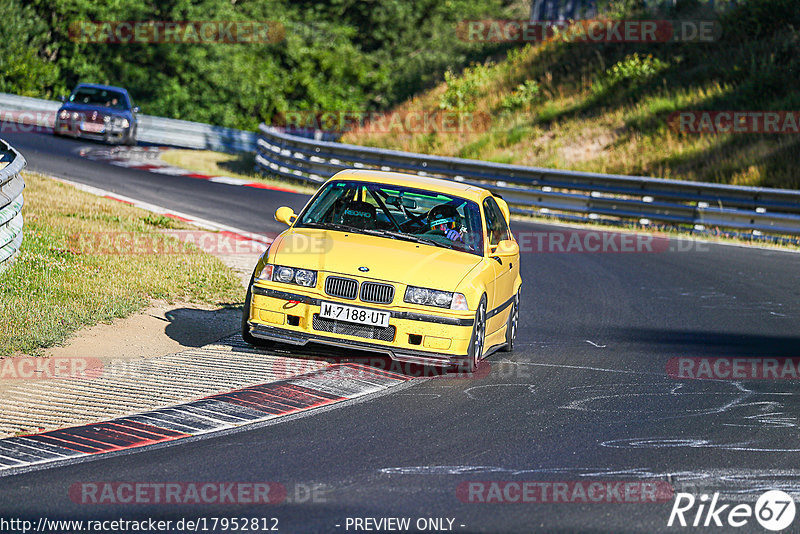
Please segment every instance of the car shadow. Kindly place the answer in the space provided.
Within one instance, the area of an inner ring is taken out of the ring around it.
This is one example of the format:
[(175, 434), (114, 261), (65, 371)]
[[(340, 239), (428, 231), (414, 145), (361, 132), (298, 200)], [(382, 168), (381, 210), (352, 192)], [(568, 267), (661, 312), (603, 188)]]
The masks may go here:
[(622, 343), (643, 344), (656, 354), (662, 352), (672, 356), (677, 352), (683, 352), (685, 356), (714, 356), (759, 357), (800, 357), (800, 337), (787, 335), (749, 334), (722, 331), (642, 328), (621, 328), (610, 329), (611, 338), (607, 340)]
[(225, 307), (210, 310), (184, 307), (171, 310), (165, 313), (165, 333), (168, 337), (184, 346), (195, 348), (214, 342), (239, 331), (241, 324), (241, 307)]

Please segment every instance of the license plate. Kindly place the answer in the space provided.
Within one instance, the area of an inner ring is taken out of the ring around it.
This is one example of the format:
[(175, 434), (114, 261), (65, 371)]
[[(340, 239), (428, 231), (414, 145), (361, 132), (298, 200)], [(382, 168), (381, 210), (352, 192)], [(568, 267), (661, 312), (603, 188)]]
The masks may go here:
[(388, 327), (389, 323), (390, 313), (389, 312), (325, 302), (321, 302), (320, 317), (342, 321), (373, 326)]
[(92, 123), (81, 123), (80, 129), (87, 132), (99, 133), (103, 133), (106, 127), (102, 124)]

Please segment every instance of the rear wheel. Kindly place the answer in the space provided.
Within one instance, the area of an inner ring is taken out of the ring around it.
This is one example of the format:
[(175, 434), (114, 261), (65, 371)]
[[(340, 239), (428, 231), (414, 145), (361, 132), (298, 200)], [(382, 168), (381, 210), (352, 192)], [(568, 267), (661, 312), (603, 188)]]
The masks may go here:
[(514, 297), (507, 322), (506, 333), (506, 342), (504, 346), (501, 350), (505, 352), (512, 352), (514, 348), (515, 340), (517, 334), (519, 318), (520, 292), (519, 288)]
[(253, 276), (248, 284), (247, 291), (242, 314), (242, 337), (244, 341), (254, 346), (262, 348), (269, 348), (274, 346), (275, 342), (258, 338), (254, 336), (250, 333), (250, 327), (248, 323), (250, 312), (252, 296), (252, 290)]
[(461, 365), (459, 370), (468, 373), (473, 373), (478, 367), (484, 351), (485, 339), (486, 317), (486, 296), (484, 295), (481, 299), (478, 309), (475, 316), (474, 325), (466, 359)]

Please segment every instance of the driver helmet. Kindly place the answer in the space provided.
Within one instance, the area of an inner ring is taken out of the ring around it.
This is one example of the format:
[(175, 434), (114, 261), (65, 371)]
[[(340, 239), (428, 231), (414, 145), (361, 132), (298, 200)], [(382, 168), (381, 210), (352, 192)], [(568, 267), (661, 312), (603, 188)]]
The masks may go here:
[(451, 229), (460, 230), (461, 226), (461, 218), (459, 212), (454, 206), (447, 204), (441, 204), (431, 209), (428, 215), (428, 224), (430, 229), (445, 232)]

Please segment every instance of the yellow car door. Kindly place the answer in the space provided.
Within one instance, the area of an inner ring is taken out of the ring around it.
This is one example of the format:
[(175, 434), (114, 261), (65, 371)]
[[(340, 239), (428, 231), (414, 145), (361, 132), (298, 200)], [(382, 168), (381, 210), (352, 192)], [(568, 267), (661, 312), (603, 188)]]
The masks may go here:
[(487, 321), (487, 333), (493, 333), (503, 328), (506, 324), (511, 307), (510, 305), (514, 295), (514, 288), (519, 270), (519, 258), (518, 247), (510, 245), (511, 234), (503, 211), (493, 197), (486, 197), (482, 204), (485, 219), (488, 244), (489, 256), (495, 271), (495, 279), (492, 303), (488, 308)]

